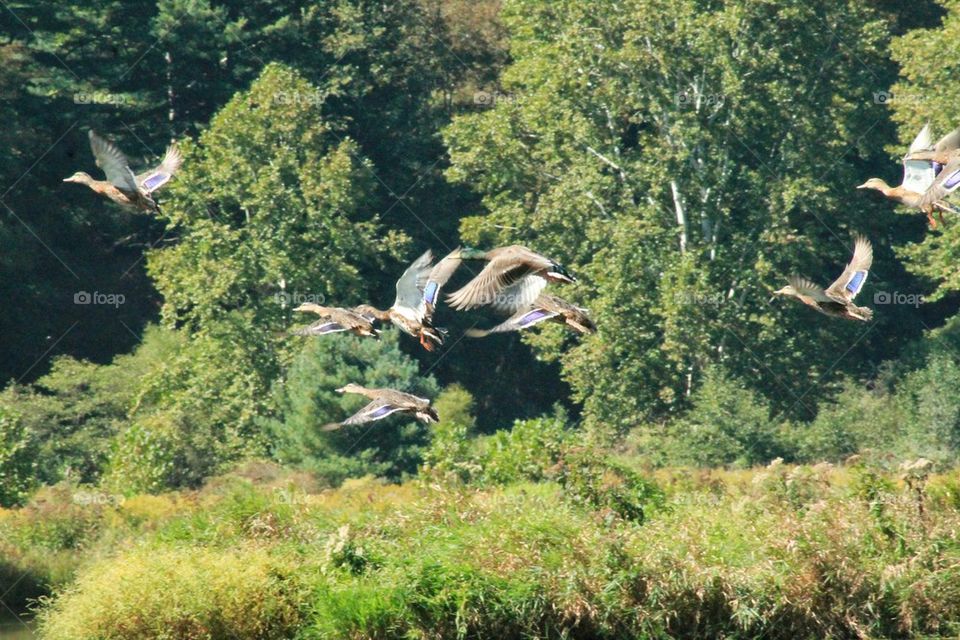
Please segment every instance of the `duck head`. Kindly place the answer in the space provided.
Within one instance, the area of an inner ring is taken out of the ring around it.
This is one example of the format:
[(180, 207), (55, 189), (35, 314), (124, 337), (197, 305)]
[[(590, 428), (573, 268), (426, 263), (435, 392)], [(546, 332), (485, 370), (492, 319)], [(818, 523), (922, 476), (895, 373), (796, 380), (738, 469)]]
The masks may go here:
[(778, 290), (774, 291), (772, 296), (768, 302), (771, 303), (775, 300), (777, 296), (785, 296), (796, 297), (798, 294), (797, 290), (791, 285), (787, 285)]
[(93, 180), (91, 176), (85, 172), (80, 171), (75, 173), (71, 176), (67, 178), (63, 179), (63, 182), (71, 182), (75, 183), (88, 184), (92, 182)]
[(304, 302), (297, 307), (293, 309), (293, 311), (300, 312), (310, 312), (319, 313), (323, 310), (320, 306), (312, 302)]
[(868, 189), (880, 191), (890, 190), (890, 186), (882, 179), (878, 178), (870, 178), (864, 183), (855, 187), (858, 189)]
[(339, 393), (363, 393), (366, 389), (360, 385), (353, 383), (349, 383), (335, 390)]

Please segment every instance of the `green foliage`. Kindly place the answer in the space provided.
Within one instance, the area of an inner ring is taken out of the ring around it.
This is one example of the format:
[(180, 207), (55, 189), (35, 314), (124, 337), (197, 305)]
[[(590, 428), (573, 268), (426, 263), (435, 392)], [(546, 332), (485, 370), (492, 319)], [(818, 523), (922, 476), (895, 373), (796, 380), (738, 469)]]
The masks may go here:
[[(457, 116), (444, 133), (452, 161), (447, 177), (477, 190), (488, 214), (463, 219), (460, 230), (470, 243), (524, 242), (567, 263), (582, 279), (568, 294), (591, 308), (601, 331), (571, 347), (568, 333), (554, 331), (525, 337), (545, 358), (559, 357), (590, 429), (619, 432), (681, 411), (711, 364), (720, 364), (793, 418), (813, 418), (811, 408), (831, 392), (829, 383), (845, 372), (862, 370), (863, 360), (890, 347), (878, 332), (867, 336), (850, 357), (834, 360), (861, 337), (856, 326), (822, 322), (797, 305), (767, 305), (770, 287), (797, 271), (828, 282), (850, 251), (844, 228), (866, 231), (881, 223), (874, 213), (861, 213), (858, 171), (835, 157), (865, 146), (862, 135), (884, 117), (872, 94), (893, 74), (885, 61), (886, 25), (870, 6), (857, 2), (737, 2), (707, 5), (694, 1), (636, 0), (613, 4), (516, 0), (504, 4), (503, 21), (510, 35), (512, 62), (501, 75), (503, 98), (484, 111)], [(845, 211), (825, 222), (823, 211)]]
[[(930, 123), (936, 135), (943, 135), (956, 128), (960, 114), (956, 106), (960, 93), (951, 80), (957, 67), (956, 63), (943, 57), (943, 51), (960, 35), (960, 4), (952, 0), (937, 0), (947, 12), (939, 24), (913, 30), (893, 40), (890, 47), (892, 57), (901, 66), (900, 79), (890, 88), (894, 98), (890, 103), (893, 119), (899, 124), (900, 144), (908, 144), (924, 124)], [(909, 270), (936, 286), (927, 299), (933, 301), (960, 291), (960, 278), (955, 267), (960, 256), (960, 232), (955, 225), (945, 225), (938, 232), (926, 234), (913, 243), (901, 242), (900, 252)], [(924, 286), (910, 293), (925, 293), (928, 286)]]
[[(280, 559), (261, 549), (250, 547), (236, 550), (130, 550), (116, 562), (92, 568), (79, 577), (84, 589), (69, 588), (45, 616), (44, 633), (51, 638), (107, 637), (144, 638), (225, 637), (239, 638), (289, 637), (304, 616), (297, 602), (304, 595), (303, 570), (289, 557)], [(189, 613), (169, 605), (172, 599), (189, 605)], [(115, 589), (120, 582), (131, 587), (121, 596)]]
[(567, 497), (576, 502), (597, 510), (608, 519), (612, 515), (640, 523), (644, 522), (647, 509), (663, 505), (663, 493), (655, 483), (644, 478), (634, 471), (624, 466), (606, 459), (602, 453), (587, 448), (570, 450), (564, 454), (556, 467), (550, 470), (550, 476), (562, 486)]
[(25, 425), (21, 414), (8, 406), (0, 405), (0, 507), (18, 504), (25, 498), (36, 483), (35, 476), (38, 449), (35, 436)]
[(693, 408), (684, 416), (664, 425), (653, 425), (640, 428), (630, 437), (636, 453), (648, 462), (661, 465), (688, 465), (704, 467), (731, 466), (744, 468), (766, 463), (786, 453), (788, 445), (782, 439), (783, 424), (771, 416), (772, 409), (768, 403), (745, 385), (718, 366), (712, 366), (705, 373), (702, 384), (693, 395)]
[[(888, 473), (873, 468), (869, 481), (850, 471), (825, 466), (794, 468), (778, 463), (757, 472), (712, 472), (692, 481), (687, 471), (661, 478), (666, 486), (686, 486), (659, 498), (665, 506), (649, 513), (645, 523), (620, 518), (611, 526), (609, 502), (569, 501), (570, 486), (547, 483), (471, 489), (352, 482), (295, 503), (271, 488), (294, 479), (261, 466), (218, 479), (191, 495), (147, 497), (168, 506), (160, 509), (137, 498), (95, 511), (103, 535), (86, 543), (92, 554), (73, 584), (43, 605), (40, 630), (49, 638), (214, 637), (457, 637), (619, 638), (654, 637), (948, 637), (960, 630), (956, 595), (957, 511), (934, 500), (922, 521), (910, 493)], [(130, 527), (133, 515), (154, 512), (153, 526)], [(0, 529), (10, 521), (10, 512), (0, 512)], [(883, 506), (882, 520), (873, 513), (878, 500)], [(929, 484), (942, 484), (948, 477), (933, 477)], [(257, 484), (244, 477), (259, 474)]]
[(339, 394), (335, 390), (351, 381), (372, 388), (394, 388), (430, 398), (437, 394), (437, 385), (433, 378), (421, 376), (416, 362), (399, 350), (399, 331), (383, 331), (380, 341), (341, 335), (302, 340), (302, 345), (286, 374), (285, 380), (274, 389), (276, 416), (264, 422), (275, 458), (284, 463), (311, 470), (333, 485), (339, 484), (345, 478), (374, 473), (396, 479), (415, 470), (430, 435), (427, 427), (409, 418), (393, 417), (378, 422), (350, 427), (331, 432), (323, 431), (323, 425), (343, 420), (370, 401), (355, 394)]
[(954, 464), (958, 458), (958, 435), (960, 431), (960, 405), (953, 391), (960, 382), (960, 365), (951, 350), (943, 351), (934, 350), (925, 355), (919, 366), (912, 370), (891, 367), (869, 388), (849, 380), (834, 401), (823, 405), (814, 421), (808, 425), (797, 425), (789, 445), (800, 459), (811, 461), (827, 460), (840, 461), (853, 454), (871, 452), (875, 455), (888, 455), (900, 460), (924, 457), (940, 462)]
[(458, 385), (452, 385), (443, 390), (433, 403), (441, 420), (431, 427), (430, 446), (423, 452), (424, 463), (419, 472), (448, 480), (454, 479), (464, 482), (469, 481), (481, 468), (471, 459), (472, 445), (470, 438), (475, 422), (472, 412), (474, 400), (470, 393)]
[(383, 257), (395, 254), (403, 236), (382, 230), (366, 199), (371, 185), (370, 169), (349, 140), (342, 140), (335, 133), (342, 124), (318, 119), (316, 105), (321, 91), (292, 69), (276, 64), (268, 66), (248, 91), (237, 94), (212, 120), (209, 128), (200, 136), (198, 146), (188, 148), (184, 171), (171, 188), (171, 200), (163, 209), (170, 223), (184, 230), (177, 246), (150, 251), (147, 267), (164, 299), (164, 316), (168, 323), (182, 323), (194, 330), (204, 329), (228, 310), (240, 309), (248, 313), (246, 321), (275, 327), (289, 312), (289, 299), (358, 299), (368, 290), (362, 272), (382, 266)]
[(555, 415), (516, 421), (511, 429), (501, 431), (477, 442), (480, 453), (478, 463), (482, 468), (482, 482), (501, 484), (525, 481), (540, 481), (550, 476), (554, 466), (560, 462), (566, 450), (576, 442), (576, 434), (570, 430), (568, 418), (564, 413), (558, 410)]

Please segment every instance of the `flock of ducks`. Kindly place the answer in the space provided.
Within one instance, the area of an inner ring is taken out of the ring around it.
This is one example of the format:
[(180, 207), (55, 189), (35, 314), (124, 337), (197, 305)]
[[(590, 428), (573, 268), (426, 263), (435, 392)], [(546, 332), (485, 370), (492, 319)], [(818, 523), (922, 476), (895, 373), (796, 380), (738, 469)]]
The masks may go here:
[[(937, 223), (933, 216), (936, 211), (942, 224), (944, 211), (960, 214), (960, 211), (944, 200), (960, 186), (960, 128), (954, 130), (934, 143), (929, 125), (925, 125), (914, 139), (902, 160), (903, 174), (900, 186), (891, 187), (881, 178), (871, 178), (856, 188), (877, 190), (887, 198), (911, 208), (920, 210), (926, 215), (931, 228), (936, 228)], [(852, 320), (867, 321), (872, 320), (873, 310), (857, 306), (853, 301), (866, 281), (873, 259), (872, 245), (865, 237), (856, 234), (853, 258), (838, 279), (825, 289), (800, 276), (788, 277), (788, 285), (776, 291), (775, 295), (792, 297), (826, 315)]]
[[(484, 261), (483, 269), (460, 289), (445, 297), (450, 308), (463, 312), (486, 306), (508, 317), (489, 329), (469, 329), (465, 335), (478, 338), (495, 333), (521, 331), (548, 320), (560, 323), (583, 335), (597, 330), (586, 310), (543, 290), (551, 283), (572, 283), (576, 280), (561, 264), (526, 247), (514, 244), (485, 251), (460, 246), (434, 265), (433, 251), (427, 250), (406, 269), (396, 284), (396, 298), (385, 311), (366, 303), (351, 308), (323, 306), (304, 302), (293, 311), (316, 314), (317, 321), (291, 333), (303, 336), (320, 336), (344, 331), (365, 338), (379, 339), (377, 324), (389, 322), (416, 339), (430, 352), (443, 344), (447, 331), (432, 324), (441, 290), (464, 261)], [(929, 124), (915, 138), (903, 160), (903, 178), (900, 185), (892, 188), (880, 178), (872, 178), (857, 188), (877, 190), (890, 199), (925, 213), (932, 228), (936, 228), (935, 211), (943, 223), (943, 211), (960, 212), (943, 200), (960, 186), (960, 128), (933, 143)], [(84, 184), (97, 193), (130, 210), (151, 213), (160, 213), (153, 194), (169, 182), (182, 164), (182, 157), (175, 143), (169, 146), (160, 165), (135, 175), (126, 156), (116, 146), (91, 130), (88, 135), (95, 160), (108, 179), (96, 180), (84, 172), (78, 172), (63, 181)], [(825, 289), (804, 277), (790, 276), (787, 285), (773, 294), (792, 297), (826, 315), (857, 321), (870, 321), (873, 310), (853, 304), (867, 279), (873, 260), (872, 244), (865, 237), (855, 234), (853, 257), (838, 279)], [(428, 399), (392, 389), (370, 389), (350, 382), (336, 391), (366, 396), (371, 401), (348, 419), (322, 427), (325, 431), (380, 420), (395, 413), (406, 413), (427, 424), (440, 419)]]
[[(500, 324), (485, 330), (468, 329), (467, 336), (480, 337), (493, 333), (524, 330), (546, 320), (556, 320), (581, 334), (596, 330), (586, 311), (559, 297), (542, 293), (549, 283), (572, 283), (576, 279), (557, 262), (518, 244), (483, 251), (468, 247), (458, 247), (434, 265), (433, 251), (427, 250), (406, 269), (396, 284), (396, 297), (390, 309), (382, 310), (366, 303), (351, 308), (323, 306), (308, 302), (296, 307), (295, 311), (316, 314), (319, 320), (292, 333), (299, 335), (314, 336), (346, 332), (362, 337), (379, 338), (376, 322), (390, 322), (407, 334), (416, 338), (426, 350), (433, 351), (444, 342), (447, 331), (434, 325), (433, 320), (442, 289), (464, 261), (475, 260), (486, 262), (481, 271), (460, 289), (446, 297), (449, 306), (460, 312), (487, 306), (509, 317)], [(365, 395), (372, 401), (344, 422), (325, 425), (325, 431), (378, 420), (398, 412), (408, 413), (427, 424), (439, 419), (427, 399), (392, 389), (368, 389), (355, 384), (349, 384), (336, 391)]]

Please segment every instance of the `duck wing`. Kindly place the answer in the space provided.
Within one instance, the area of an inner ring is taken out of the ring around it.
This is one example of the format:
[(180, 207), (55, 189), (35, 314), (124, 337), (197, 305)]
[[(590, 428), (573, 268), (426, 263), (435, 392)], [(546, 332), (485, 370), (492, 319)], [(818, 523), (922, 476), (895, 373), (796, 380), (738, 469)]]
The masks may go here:
[(424, 307), (424, 318), (428, 320), (432, 319), (439, 296), (440, 291), (453, 275), (462, 263), (461, 249), (458, 247), (432, 267), (422, 291), (422, 300)]
[(834, 300), (827, 295), (823, 288), (807, 279), (799, 276), (791, 276), (787, 278), (789, 283), (801, 297), (807, 298), (815, 302), (833, 302)]
[(406, 269), (396, 284), (396, 297), (393, 307), (403, 307), (413, 311), (418, 318), (422, 318), (424, 313), (423, 292), (430, 274), (433, 257), (432, 251), (428, 249)]
[(118, 189), (130, 194), (136, 194), (140, 192), (136, 177), (131, 170), (126, 156), (112, 143), (101, 137), (91, 129), (88, 134), (92, 152), (95, 158), (97, 166), (103, 170), (109, 182)]
[(160, 164), (154, 168), (141, 174), (136, 176), (137, 182), (144, 191), (151, 194), (169, 182), (180, 167), (183, 159), (178, 147), (172, 143), (167, 149), (164, 157)]
[(929, 123), (926, 123), (911, 143), (908, 149), (908, 154), (932, 149), (933, 147), (932, 134)]
[(356, 413), (342, 422), (326, 425), (321, 429), (325, 431), (330, 431), (338, 429), (343, 426), (361, 424), (380, 420), (405, 408), (401, 407), (392, 404), (382, 399), (375, 399), (368, 404)]
[(537, 304), (538, 300), (548, 283), (546, 279), (538, 275), (530, 274), (504, 288), (495, 298), (491, 305), (494, 309), (503, 313), (513, 313)]
[(866, 281), (873, 258), (872, 246), (869, 240), (860, 234), (855, 236), (854, 253), (852, 258), (838, 279), (827, 288), (825, 292), (830, 298), (846, 302), (852, 301), (860, 291)]
[(333, 320), (327, 319), (317, 321), (305, 327), (292, 331), (291, 334), (301, 336), (312, 336), (323, 335), (349, 330), (347, 327)]
[[(479, 274), (462, 288), (448, 296), (448, 301), (452, 307), (458, 310), (466, 310), (486, 305), (496, 304), (506, 306), (507, 301), (497, 302), (498, 295), (506, 289), (535, 273), (552, 267), (552, 263), (545, 259), (541, 262), (529, 262), (514, 255), (505, 253), (493, 257)], [(536, 298), (535, 294), (528, 302)]]
[(956, 190), (960, 185), (960, 154), (951, 160), (943, 169), (929, 187), (923, 194), (919, 202), (919, 207), (923, 208), (935, 205), (949, 194)]
[(938, 152), (947, 152), (960, 149), (960, 127), (943, 136), (934, 146), (933, 149)]
[(922, 195), (934, 182), (937, 176), (933, 161), (929, 160), (908, 159), (904, 159), (903, 164), (903, 175), (901, 183), (902, 187), (908, 190)]
[(474, 329), (469, 329), (464, 333), (469, 337), (480, 338), (495, 333), (518, 331), (526, 329), (547, 320), (557, 317), (559, 312), (551, 310), (547, 310), (541, 307), (536, 306), (519, 311), (503, 322), (489, 329), (484, 330)]

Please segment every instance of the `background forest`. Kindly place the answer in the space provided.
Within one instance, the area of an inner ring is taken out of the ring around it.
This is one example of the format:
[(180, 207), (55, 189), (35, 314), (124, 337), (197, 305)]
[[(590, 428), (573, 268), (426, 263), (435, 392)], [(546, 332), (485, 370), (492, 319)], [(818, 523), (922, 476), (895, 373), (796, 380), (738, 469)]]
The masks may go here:
[[(155, 0), (7, 1), (0, 12), (0, 295), (8, 302), (0, 320), (0, 508), (11, 576), (33, 570), (33, 582), (0, 589), (0, 602), (21, 602), (72, 581), (79, 560), (48, 567), (42, 550), (106, 549), (177, 512), (194, 524), (170, 526), (180, 542), (212, 527), (225, 546), (250, 533), (248, 515), (267, 511), (260, 498), (292, 509), (281, 478), (298, 478), (317, 491), (366, 482), (400, 501), (441, 500), (408, 495), (411, 478), (476, 487), (503, 486), (505, 505), (523, 502), (512, 482), (543, 483), (575, 498), (577, 508), (528, 486), (547, 511), (582, 508), (640, 523), (679, 491), (673, 469), (773, 466), (762, 486), (793, 510), (815, 502), (816, 473), (788, 482), (777, 466), (869, 460), (872, 469), (838, 482), (864, 498), (863, 516), (908, 547), (911, 533), (871, 507), (900, 462), (923, 457), (946, 471), (960, 456), (960, 220), (928, 230), (925, 218), (855, 186), (876, 175), (898, 185), (901, 155), (925, 122), (939, 135), (960, 125), (960, 85), (952, 81), (960, 5), (956, 0), (617, 0), (401, 0)], [(292, 310), (303, 301), (388, 306), (404, 266), (428, 247), (441, 256), (461, 244), (487, 248), (516, 242), (556, 258), (579, 277), (563, 294), (590, 310), (599, 332), (580, 338), (555, 325), (476, 341), (462, 331), (496, 319), (440, 309), (437, 324), (451, 328), (446, 347), (432, 354), (391, 329), (380, 342), (339, 335), (308, 339), (286, 333), (308, 320)], [(160, 216), (131, 214), (62, 179), (81, 169), (95, 174), (86, 131), (108, 134), (139, 166), (154, 162), (173, 139), (185, 153), (184, 168), (160, 196)], [(841, 322), (770, 295), (795, 272), (829, 284), (848, 260), (854, 231), (871, 238), (876, 259), (860, 301), (876, 311), (870, 323)], [(395, 418), (369, 429), (320, 431), (361, 405), (333, 390), (349, 381), (400, 388), (433, 398), (443, 420), (434, 428)], [(269, 488), (227, 496), (221, 514), (237, 531), (200, 524), (202, 499), (180, 514), (176, 496), (209, 491), (215, 486), (265, 480)], [(367, 516), (354, 515), (324, 556), (353, 577), (390, 562), (350, 541)], [(73, 593), (50, 627), (52, 637), (88, 637), (67, 619), (104, 595), (95, 586)], [(296, 606), (247, 633), (230, 626), (232, 637), (274, 637), (302, 627)], [(102, 511), (125, 501), (144, 510), (104, 543)], [(872, 628), (891, 635), (958, 614), (926, 611), (905, 623), (885, 619)], [(282, 513), (267, 524), (296, 537), (304, 523)], [(213, 557), (183, 559), (175, 547), (165, 566), (226, 562)], [(29, 536), (64, 499), (62, 523)], [(946, 482), (941, 505), (954, 517), (957, 487)], [(112, 569), (94, 568), (87, 585), (110, 585)], [(104, 504), (75, 514), (78, 490)], [(806, 618), (782, 631), (824, 633)], [(245, 571), (274, 571), (254, 553)], [(337, 609), (329, 619), (372, 620)], [(715, 485), (703, 476), (695, 491), (709, 495)], [(314, 637), (340, 637), (317, 622)]]

